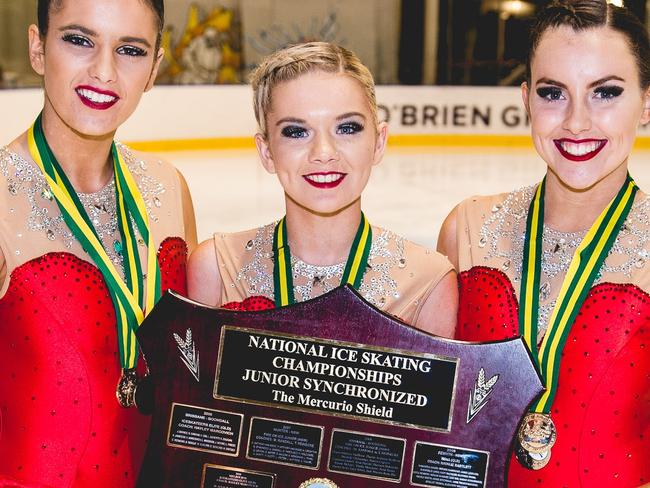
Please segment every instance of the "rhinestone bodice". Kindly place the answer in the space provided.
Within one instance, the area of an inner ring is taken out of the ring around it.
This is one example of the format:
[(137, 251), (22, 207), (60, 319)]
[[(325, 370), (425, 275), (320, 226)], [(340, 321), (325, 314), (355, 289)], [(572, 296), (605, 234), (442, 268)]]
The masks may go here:
[[(385, 229), (373, 227), (373, 237), (368, 264), (359, 291), (364, 298), (379, 308), (398, 316), (409, 323), (414, 323), (424, 300), (446, 273), (452, 269), (447, 259), (437, 253), (410, 242)], [(239, 302), (251, 296), (260, 295), (273, 299), (273, 232), (275, 224), (270, 224), (259, 228), (234, 234), (215, 234), (215, 243), (223, 284), (222, 303)], [(341, 262), (328, 266), (317, 266), (306, 263), (292, 254), (292, 265), (294, 292), (298, 301), (304, 301), (322, 294), (340, 285), (345, 263)]]
[[(460, 209), (464, 223), (461, 249), (466, 249), (461, 258), (461, 271), (467, 268), (470, 264), (496, 268), (504, 272), (512, 282), (517, 296), (520, 288), (526, 220), (529, 205), (536, 187), (531, 186), (508, 194), (467, 200)], [(617, 283), (637, 282), (646, 290), (650, 285), (650, 275), (643, 271), (650, 256), (650, 197), (642, 197), (636, 201), (593, 285), (607, 281)], [(560, 288), (575, 251), (587, 232), (562, 233), (545, 225), (542, 240), (542, 258), (539, 296), (540, 306), (538, 324), (540, 339), (544, 334)]]
[[(396, 267), (406, 268), (406, 261), (404, 251), (404, 239), (385, 230), (373, 240), (368, 260), (373, 276), (370, 280), (363, 280), (359, 292), (369, 301), (380, 308), (384, 306), (388, 297), (400, 298), (397, 284), (390, 271)], [(258, 229), (254, 238), (245, 244), (246, 251), (251, 251), (251, 259), (242, 267), (237, 276), (238, 281), (246, 281), (251, 293), (259, 293), (272, 299), (274, 298), (272, 262), (273, 224)], [(297, 301), (305, 301), (330, 291), (340, 285), (346, 263), (342, 262), (327, 266), (319, 266), (306, 263), (296, 256), (291, 255), (291, 264), (294, 281), (294, 290)]]
[[(648, 352), (650, 333), (650, 297), (647, 293), (650, 273), (647, 267), (648, 197), (637, 199), (602, 269), (597, 283), (591, 289), (569, 333), (560, 364), (559, 388), (552, 406), (551, 416), (557, 428), (557, 441), (552, 450), (549, 464), (539, 471), (526, 470), (515, 459), (511, 459), (508, 477), (508, 487), (553, 486), (591, 486), (628, 487), (650, 482), (650, 467), (645, 456), (650, 449), (650, 358)], [(458, 215), (460, 299), (457, 338), (474, 341), (500, 340), (519, 335), (518, 310), (518, 292), (521, 276), (521, 261), (526, 214), (532, 195), (532, 187), (505, 195), (473, 198), (460, 204)], [(550, 310), (573, 253), (583, 237), (583, 233), (563, 234), (545, 228), (543, 246), (543, 277), (540, 288), (540, 302)]]
[[(7, 267), (0, 272), (4, 284), (0, 290), (0, 327), (3, 339), (0, 343), (0, 426), (0, 486), (128, 487), (134, 486), (147, 437), (148, 419), (133, 409), (123, 409), (118, 405), (115, 395), (120, 369), (115, 313), (102, 275), (67, 227), (41, 173), (33, 163), (4, 148), (0, 148), (0, 246)], [(162, 288), (186, 294), (186, 260), (187, 256), (177, 173), (170, 165), (138, 156), (123, 145), (118, 145), (145, 200), (161, 272)], [(79, 196), (110, 257), (117, 260), (118, 248), (112, 245), (117, 239), (114, 186), (110, 183), (97, 193)], [(143, 260), (147, 248), (142, 241), (140, 250)]]
[[(118, 344), (113, 305), (102, 276), (95, 266), (69, 253), (47, 253), (13, 270), (8, 290), (0, 301), (0, 322), (2, 329), (0, 379), (0, 407), (2, 426), (0, 445), (0, 485), (4, 486), (2, 475), (25, 482), (26, 486), (109, 487), (134, 485), (144, 451), (150, 420), (133, 409), (124, 409), (117, 404), (115, 390), (120, 374)], [(170, 238), (163, 242), (158, 252), (163, 290), (170, 289), (186, 295), (185, 268), (187, 247), (181, 238)]]
[[(8, 273), (15, 267), (46, 252), (67, 251), (89, 261), (89, 256), (82, 248), (66, 224), (51, 191), (37, 166), (32, 162), (5, 148), (0, 148), (0, 207), (5, 218), (0, 224), (0, 245), (5, 255)], [(184, 235), (182, 220), (175, 212), (180, 211), (179, 204), (177, 173), (168, 165), (160, 161), (149, 161), (136, 155), (126, 146), (118, 143), (118, 148), (135, 180), (143, 197), (154, 235), (164, 236), (175, 235), (180, 236)], [(102, 242), (109, 257), (119, 272), (123, 272), (120, 252), (122, 245), (117, 223), (114, 179), (111, 179), (107, 185), (98, 192), (90, 194), (78, 193), (79, 198)], [(143, 240), (138, 236), (142, 258), (146, 250)], [(162, 238), (155, 243), (160, 246)]]

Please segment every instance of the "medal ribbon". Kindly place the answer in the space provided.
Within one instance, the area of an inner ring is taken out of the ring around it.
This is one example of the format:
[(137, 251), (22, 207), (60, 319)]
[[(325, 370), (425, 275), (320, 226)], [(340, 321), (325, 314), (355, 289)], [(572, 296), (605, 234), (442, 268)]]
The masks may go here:
[[(289, 246), (287, 242), (286, 217), (283, 217), (275, 227), (273, 244), (274, 256), (274, 294), (276, 307), (285, 306), (296, 302), (293, 287), (293, 281), (291, 265), (291, 255)], [(366, 269), (372, 241), (372, 231), (368, 221), (362, 211), (361, 220), (347, 259), (341, 282), (351, 284), (356, 290), (360, 287), (362, 279)]]
[[(102, 273), (115, 308), (121, 365), (124, 370), (135, 367), (138, 355), (137, 341), (134, 332), (161, 296), (161, 277), (152, 234), (149, 229), (149, 222), (144, 201), (130, 172), (114, 142), (111, 147), (114, 170), (118, 224), (123, 246), (122, 255), (125, 273), (124, 281), (108, 256), (95, 229), (69, 180), (48, 145), (42, 127), (42, 116), (40, 114), (28, 132), (29, 149), (32, 157), (41, 170), (52, 192), (67, 225)], [(139, 256), (137, 239), (130, 220), (135, 222), (139, 232), (147, 245), (147, 283), (145, 294), (144, 279)]]
[(522, 279), (520, 293), (519, 328), (529, 347), (545, 381), (546, 391), (532, 407), (533, 412), (549, 413), (557, 390), (561, 356), (569, 331), (621, 228), (630, 211), (638, 187), (628, 174), (625, 182), (615, 197), (598, 217), (575, 252), (557, 298), (556, 303), (550, 318), (548, 328), (539, 350), (537, 346), (537, 328), (539, 309), (539, 287), (541, 271), (541, 254), (544, 212), (545, 178), (538, 187), (529, 209), (522, 267)]

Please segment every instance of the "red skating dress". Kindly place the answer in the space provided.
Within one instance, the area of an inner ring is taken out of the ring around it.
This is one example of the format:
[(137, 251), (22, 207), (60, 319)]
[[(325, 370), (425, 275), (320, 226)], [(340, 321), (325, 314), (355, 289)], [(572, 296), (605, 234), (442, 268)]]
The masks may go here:
[[(124, 409), (117, 402), (115, 392), (120, 375), (120, 368), (114, 309), (102, 275), (68, 230), (39, 170), (31, 162), (5, 149), (0, 149), (0, 245), (8, 266), (0, 274), (5, 276), (0, 295), (0, 486), (55, 487), (128, 487), (134, 485), (144, 452), (150, 417), (142, 415), (134, 408)], [(184, 236), (178, 175), (167, 163), (145, 159), (118, 145), (144, 197), (158, 250), (163, 290), (170, 288), (182, 293), (186, 292), (185, 272), (187, 252)], [(115, 190), (112, 182), (96, 194), (81, 194), (80, 198), (113, 262), (119, 263), (119, 234), (115, 218)], [(141, 245), (141, 255), (144, 263), (146, 247)]]
[[(634, 487), (650, 482), (650, 295), (650, 198), (639, 192), (627, 219), (570, 331), (561, 359), (558, 393), (552, 405), (551, 416), (557, 429), (557, 441), (552, 448), (549, 464), (537, 471), (528, 470), (511, 456), (508, 478), (508, 487)], [(457, 233), (459, 256), (460, 305), (457, 338), (474, 341), (498, 340), (518, 335), (518, 298), (527, 212), (535, 187), (530, 187), (507, 194), (470, 198), (459, 205), (457, 217)], [(538, 342), (542, 340), (558, 292), (574, 252), (586, 233), (561, 233), (547, 227), (543, 235), (539, 330)]]

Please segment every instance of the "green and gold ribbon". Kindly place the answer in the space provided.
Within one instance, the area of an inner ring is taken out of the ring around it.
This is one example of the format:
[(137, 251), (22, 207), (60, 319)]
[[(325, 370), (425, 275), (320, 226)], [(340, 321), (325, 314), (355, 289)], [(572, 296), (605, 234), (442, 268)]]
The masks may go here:
[[(123, 280), (108, 256), (92, 223), (69, 180), (48, 145), (43, 132), (41, 113), (27, 133), (31, 156), (42, 171), (67, 225), (103, 275), (115, 308), (121, 365), (123, 369), (130, 369), (136, 366), (138, 350), (135, 332), (147, 313), (151, 310), (161, 296), (161, 278), (153, 236), (150, 231), (148, 217), (143, 199), (131, 174), (115, 144), (111, 146), (114, 170), (118, 224), (123, 246), (122, 254), (125, 276)], [(137, 238), (132, 225), (132, 219), (147, 245), (146, 291), (138, 249)]]
[(537, 347), (537, 329), (539, 310), (539, 298), (541, 267), (541, 254), (544, 213), (544, 196), (546, 183), (545, 178), (537, 189), (528, 212), (522, 270), (522, 279), (520, 293), (519, 328), (531, 350), (545, 382), (546, 390), (542, 396), (532, 407), (532, 411), (548, 414), (557, 391), (561, 356), (570, 330), (580, 309), (631, 208), (638, 187), (628, 174), (625, 182), (615, 197), (597, 218), (576, 250), (564, 279), (541, 346)]
[[(274, 256), (274, 294), (276, 307), (285, 306), (296, 302), (294, 292), (290, 250), (287, 240), (286, 217), (283, 217), (275, 227), (273, 244)], [(352, 285), (356, 290), (360, 287), (367, 265), (372, 242), (372, 233), (370, 225), (362, 211), (359, 225), (347, 259), (341, 282)]]

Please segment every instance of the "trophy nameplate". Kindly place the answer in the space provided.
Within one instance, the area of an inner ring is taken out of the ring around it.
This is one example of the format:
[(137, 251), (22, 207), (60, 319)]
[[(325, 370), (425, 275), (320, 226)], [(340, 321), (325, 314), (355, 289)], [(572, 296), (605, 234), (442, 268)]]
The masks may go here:
[(236, 486), (279, 488), (336, 488), (412, 486), (454, 488), (465, 486), (492, 488), (503, 486), (512, 439), (526, 409), (543, 388), (522, 338), (490, 343), (467, 343), (437, 338), (404, 324), (365, 302), (352, 288), (345, 286), (308, 302), (261, 312), (242, 312), (204, 307), (168, 292), (136, 333), (149, 369), (154, 405), (150, 439), (137, 486), (228, 488)]

